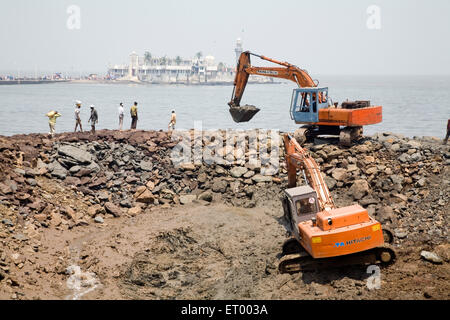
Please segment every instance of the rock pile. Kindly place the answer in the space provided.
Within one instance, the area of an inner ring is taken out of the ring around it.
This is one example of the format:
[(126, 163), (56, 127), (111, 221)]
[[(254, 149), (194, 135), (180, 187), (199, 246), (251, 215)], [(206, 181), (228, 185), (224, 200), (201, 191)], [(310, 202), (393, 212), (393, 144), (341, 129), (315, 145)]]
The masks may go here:
[[(149, 207), (179, 205), (185, 205), (197, 200), (205, 204), (214, 200), (226, 202), (236, 206), (251, 207), (258, 205), (267, 205), (267, 200), (277, 207), (287, 180), (281, 138), (279, 148), (280, 171), (273, 175), (262, 174), (275, 171), (273, 167), (263, 172), (258, 165), (250, 165), (248, 160), (252, 155), (248, 148), (240, 154), (231, 148), (226, 147), (215, 149), (225, 159), (233, 159), (229, 164), (184, 163), (177, 167), (171, 162), (171, 153), (176, 144), (166, 132), (129, 132), (101, 131), (95, 136), (88, 134), (60, 134), (53, 142), (42, 135), (18, 136), (0, 139), (1, 164), (0, 183), (0, 205), (3, 227), (12, 228), (19, 221), (32, 223), (35, 228), (53, 226), (71, 227), (91, 223), (103, 223), (105, 217), (118, 217), (125, 214), (132, 216), (139, 214)], [(388, 133), (368, 137), (350, 148), (344, 148), (332, 143), (318, 140), (305, 146), (320, 165), (323, 175), (339, 206), (357, 202), (367, 208), (369, 212), (383, 223), (394, 226), (398, 238), (424, 237), (428, 240), (447, 237), (447, 223), (445, 219), (445, 209), (448, 205), (449, 191), (448, 166), (450, 162), (449, 148), (441, 145), (438, 140), (430, 138), (412, 139)], [(267, 168), (268, 158), (260, 157), (261, 164)], [(205, 134), (202, 144), (208, 148), (210, 143)], [(269, 151), (277, 147), (269, 139), (268, 146)]]

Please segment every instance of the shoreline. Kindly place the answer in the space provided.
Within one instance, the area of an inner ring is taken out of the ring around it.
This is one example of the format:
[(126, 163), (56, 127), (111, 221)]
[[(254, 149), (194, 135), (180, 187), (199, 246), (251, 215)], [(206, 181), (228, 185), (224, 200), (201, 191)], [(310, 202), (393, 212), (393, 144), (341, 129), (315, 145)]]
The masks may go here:
[[(124, 80), (119, 81), (115, 80), (0, 80), (0, 85), (18, 85), (41, 84), (66, 83), (79, 84), (125, 84), (148, 85), (172, 85), (195, 86), (230, 86), (234, 85), (234, 82), (223, 81), (211, 82), (193, 82), (189, 83), (185, 82), (155, 82), (133, 81)], [(267, 82), (249, 81), (248, 84), (279, 84), (283, 82)]]
[[(419, 140), (427, 142), (436, 143), (442, 143), (443, 138), (434, 136), (412, 136), (412, 137), (401, 134), (389, 132), (377, 132), (370, 135), (363, 135), (362, 139), (371, 138), (378, 138), (384, 136), (388, 137), (392, 136), (400, 139)], [(56, 133), (53, 140), (57, 140), (57, 138), (69, 135), (78, 135), (82, 137), (90, 136), (95, 137), (100, 134), (118, 133), (129, 134), (133, 131), (129, 130), (105, 129), (97, 129), (95, 135), (93, 136), (92, 135), (89, 130), (82, 132), (78, 132), (68, 131)], [(9, 139), (19, 138), (23, 138), (28, 136), (39, 137), (43, 137), (48, 138), (50, 134), (39, 132), (33, 132), (29, 133), (22, 133), (10, 135), (0, 134), (0, 138)], [(168, 133), (168, 130), (153, 130), (135, 130), (134, 132), (140, 132), (144, 133), (155, 132)], [(337, 139), (337, 137), (327, 136), (323, 137), (316, 138), (316, 140), (321, 141)], [(256, 128), (254, 129), (247, 129), (242, 131), (245, 132), (255, 130), (268, 130), (263, 128)], [(220, 128), (219, 131), (225, 131), (229, 130), (233, 131), (238, 129), (224, 128)], [(191, 128), (186, 130), (178, 130), (181, 132), (192, 131), (195, 129)], [(292, 132), (284, 131), (279, 131), (280, 134), (289, 133), (293, 134)], [(203, 132), (209, 131), (205, 129)]]
[(43, 84), (62, 83), (67, 83), (71, 81), (69, 80), (0, 80), (0, 85), (19, 85), (38, 84)]

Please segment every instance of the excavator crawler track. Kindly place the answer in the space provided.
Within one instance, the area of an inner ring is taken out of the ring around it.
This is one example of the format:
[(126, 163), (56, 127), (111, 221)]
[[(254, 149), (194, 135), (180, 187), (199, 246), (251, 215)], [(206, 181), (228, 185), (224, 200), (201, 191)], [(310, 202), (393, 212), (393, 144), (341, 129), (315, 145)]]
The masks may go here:
[(279, 262), (279, 272), (292, 274), (298, 272), (324, 270), (325, 269), (337, 268), (354, 265), (366, 265), (375, 264), (384, 267), (391, 265), (395, 261), (396, 257), (394, 249), (388, 244), (368, 250), (348, 255), (329, 258), (315, 259), (304, 250), (300, 252), (283, 256)]
[(339, 143), (344, 146), (348, 147), (352, 145), (352, 142), (360, 139), (362, 135), (363, 130), (362, 127), (347, 127), (343, 129), (342, 129), (340, 133), (339, 139)]

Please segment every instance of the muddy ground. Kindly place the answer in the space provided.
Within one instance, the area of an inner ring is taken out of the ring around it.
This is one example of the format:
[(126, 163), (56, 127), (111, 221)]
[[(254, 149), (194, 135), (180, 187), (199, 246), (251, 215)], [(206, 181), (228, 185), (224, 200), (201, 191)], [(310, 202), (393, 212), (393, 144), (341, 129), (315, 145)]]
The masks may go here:
[[(358, 267), (302, 273), (291, 275), (278, 273), (277, 264), (281, 245), (288, 235), (281, 207), (274, 204), (264, 208), (243, 209), (220, 204), (203, 205), (194, 203), (188, 206), (180, 206), (170, 209), (149, 210), (140, 216), (109, 219), (102, 225), (92, 225), (67, 231), (48, 229), (43, 232), (39, 251), (25, 258), (31, 260), (16, 275), (24, 285), (19, 294), (24, 298), (33, 299), (270, 299), (422, 299), (427, 298), (448, 299), (450, 291), (449, 264), (435, 265), (420, 258), (421, 246), (397, 247), (398, 259), (395, 264), (381, 271), (381, 288), (370, 290), (367, 285), (369, 275), (365, 267)], [(66, 272), (69, 265), (79, 266), (81, 270), (78, 289)], [(9, 299), (18, 292), (8, 292), (1, 287), (0, 299)], [(84, 273), (87, 269), (96, 275)]]

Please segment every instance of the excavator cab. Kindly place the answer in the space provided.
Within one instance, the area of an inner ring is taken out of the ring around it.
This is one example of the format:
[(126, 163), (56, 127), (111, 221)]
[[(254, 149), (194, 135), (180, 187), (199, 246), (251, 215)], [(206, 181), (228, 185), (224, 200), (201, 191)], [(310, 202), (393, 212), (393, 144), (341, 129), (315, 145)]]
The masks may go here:
[(298, 232), (298, 227), (296, 227), (299, 223), (304, 221), (308, 221), (316, 217), (319, 210), (316, 191), (309, 186), (302, 186), (298, 187), (292, 188), (285, 190), (285, 199), (283, 205), (285, 214), (288, 220), (292, 225), (292, 229), (294, 232)]
[(321, 88), (317, 87), (306, 88), (294, 89), (293, 92), (290, 111), (291, 119), (298, 123), (319, 123), (319, 110), (328, 107), (328, 88), (324, 87)]

